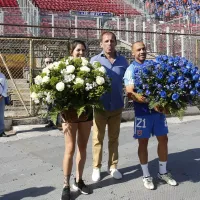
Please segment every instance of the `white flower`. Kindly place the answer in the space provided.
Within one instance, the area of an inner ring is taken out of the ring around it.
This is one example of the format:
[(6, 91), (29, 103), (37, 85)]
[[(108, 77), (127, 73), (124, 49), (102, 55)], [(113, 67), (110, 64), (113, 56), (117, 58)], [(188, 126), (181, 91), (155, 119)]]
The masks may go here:
[(105, 81), (103, 77), (99, 76), (97, 76), (96, 79), (96, 83), (99, 85), (101, 85), (105, 83)]
[(63, 91), (65, 87), (65, 84), (62, 82), (60, 82), (56, 84), (56, 89), (59, 91)]
[(102, 67), (98, 68), (99, 71), (105, 74), (106, 72), (106, 71), (105, 67), (101, 66)]
[(42, 83), (42, 77), (39, 75), (37, 75), (34, 79), (36, 85), (41, 85)]
[(40, 102), (38, 96), (39, 98), (38, 93), (32, 92), (31, 95), (32, 100), (37, 104), (41, 103)]
[(31, 93), (31, 98), (33, 99), (38, 98), (38, 94), (34, 92)]
[(41, 92), (37, 93), (38, 97), (41, 98), (42, 98), (43, 94), (44, 96), (43, 92)]
[(51, 70), (47, 67), (49, 66), (45, 67), (42, 71), (44, 73), (46, 73), (46, 75), (49, 75), (50, 71)]
[(39, 104), (40, 103), (39, 99), (36, 99), (34, 100), (35, 104)]
[(51, 70), (52, 69), (54, 68), (54, 64), (53, 63), (49, 63), (51, 64), (48, 64), (47, 68)]
[(75, 71), (75, 67), (72, 65), (68, 65), (66, 68), (66, 74), (70, 74), (74, 72)]
[(92, 89), (93, 88), (93, 84), (86, 83), (86, 87), (85, 90), (88, 91)]
[(79, 84), (83, 85), (84, 84), (84, 80), (80, 78), (76, 78), (74, 82), (74, 84)]
[(82, 66), (84, 66), (88, 65), (89, 62), (88, 61), (85, 57), (81, 57), (82, 62)]
[(70, 61), (74, 59), (74, 57), (73, 56), (69, 56), (68, 59)]
[(54, 102), (51, 96), (51, 94), (52, 93), (48, 92), (46, 98), (46, 102), (49, 103), (49, 104)]
[(72, 81), (73, 79), (74, 81), (75, 75), (74, 74), (70, 74), (68, 75), (64, 75), (64, 82), (67, 83)]
[(90, 68), (86, 66), (82, 66), (84, 67), (80, 67), (80, 71), (83, 71), (90, 72)]
[(42, 79), (42, 82), (45, 83), (49, 82), (50, 78), (48, 76), (44, 76)]
[(58, 69), (59, 65), (61, 62), (61, 61), (57, 62), (54, 62), (53, 64), (54, 68), (53, 66), (54, 69)]
[(66, 60), (65, 63), (67, 65), (69, 65), (69, 60)]
[(97, 85), (96, 81), (95, 83), (94, 81), (92, 84), (93, 87), (96, 87)]

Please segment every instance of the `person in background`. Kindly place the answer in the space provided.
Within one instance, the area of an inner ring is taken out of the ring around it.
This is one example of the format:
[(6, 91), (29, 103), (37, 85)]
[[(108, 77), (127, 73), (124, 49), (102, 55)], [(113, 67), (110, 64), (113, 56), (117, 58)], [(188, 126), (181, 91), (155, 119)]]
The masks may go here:
[(0, 137), (8, 137), (8, 135), (6, 135), (4, 131), (5, 131), (4, 128), (5, 130), (4, 118), (5, 102), (5, 97), (7, 97), (7, 93), (8, 87), (6, 78), (4, 74), (0, 72)]
[[(61, 200), (70, 200), (71, 198), (70, 185), (70, 178), (72, 170), (73, 161), (73, 157), (75, 152), (75, 147), (77, 143), (76, 165), (76, 176), (73, 183), (72, 188), (77, 191), (80, 191), (81, 193), (86, 195), (90, 193), (90, 189), (89, 188), (84, 182), (82, 178), (83, 174), (84, 167), (86, 160), (86, 150), (89, 137), (91, 130), (91, 129), (93, 117), (92, 109), (91, 112), (86, 112), (85, 115), (84, 119), (77, 118), (79, 119), (75, 120), (71, 120), (74, 122), (69, 121), (69, 120), (63, 123), (62, 124), (65, 140), (65, 150), (63, 162), (64, 184), (63, 190), (62, 193)], [(71, 43), (70, 48), (70, 52), (71, 56), (76, 58), (79, 57), (85, 57), (86, 55), (86, 46), (84, 42), (80, 40), (76, 40)]]
[(91, 63), (96, 61), (100, 62), (102, 66), (106, 69), (106, 72), (109, 78), (111, 78), (111, 92), (106, 93), (102, 96), (101, 100), (103, 104), (104, 110), (94, 110), (94, 116), (93, 139), (93, 168), (92, 179), (95, 183), (100, 180), (101, 165), (102, 157), (103, 143), (105, 132), (106, 125), (108, 125), (108, 147), (109, 151), (108, 166), (108, 172), (113, 178), (117, 179), (121, 179), (122, 175), (117, 168), (118, 160), (118, 141), (120, 130), (121, 116), (124, 105), (123, 96), (123, 78), (125, 71), (128, 66), (128, 63), (126, 59), (115, 50), (117, 43), (116, 37), (114, 33), (108, 31), (101, 34), (101, 38), (100, 45), (103, 50), (101, 53), (91, 58)]
[[(57, 127), (56, 126), (50, 118), (48, 115), (47, 119), (48, 119), (47, 125), (44, 127), (49, 128), (56, 129)], [(52, 58), (47, 57), (46, 59), (45, 57), (44, 63), (45, 61), (45, 66), (46, 68), (49, 64), (53, 63), (53, 62)], [(52, 107), (52, 105), (49, 105), (47, 108), (47, 110), (49, 113)]]

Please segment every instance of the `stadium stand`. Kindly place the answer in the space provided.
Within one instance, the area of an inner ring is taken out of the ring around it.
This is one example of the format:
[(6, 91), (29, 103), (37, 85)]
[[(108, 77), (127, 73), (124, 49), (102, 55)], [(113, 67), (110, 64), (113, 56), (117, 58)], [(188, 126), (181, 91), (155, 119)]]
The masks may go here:
[(157, 19), (163, 19), (166, 21), (170, 20), (170, 19), (178, 17), (189, 16), (192, 24), (196, 24), (199, 20), (200, 22), (200, 1), (198, 0), (182, 0), (184, 1), (176, 0), (145, 0), (145, 9), (148, 10), (149, 14), (154, 14)]
[[(22, 25), (26, 24), (25, 20), (23, 20), (21, 10), (20, 12), (19, 6), (17, 2), (17, 0), (0, 0), (0, 12), (4, 13), (3, 14), (3, 20), (2, 22), (6, 24), (15, 24)], [(3, 34), (6, 35), (22, 35), (26, 34), (27, 36), (27, 31), (25, 27), (13, 26), (4, 26)]]
[(74, 10), (103, 12), (106, 12), (113, 13), (116, 15), (140, 15), (141, 13), (137, 11), (137, 10), (133, 8), (128, 4), (124, 3), (126, 2), (121, 0), (110, 2), (112, 1), (106, 0), (88, 0), (82, 1), (72, 0), (68, 1), (60, 0), (34, 0), (36, 6), (43, 10), (60, 11), (67, 11)]

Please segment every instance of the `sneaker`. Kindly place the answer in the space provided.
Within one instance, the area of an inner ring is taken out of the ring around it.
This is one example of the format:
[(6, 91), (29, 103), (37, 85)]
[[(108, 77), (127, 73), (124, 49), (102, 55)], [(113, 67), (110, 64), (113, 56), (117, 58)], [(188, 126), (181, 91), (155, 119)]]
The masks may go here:
[(115, 168), (112, 168), (108, 170), (108, 174), (110, 174), (113, 178), (118, 179), (122, 179), (122, 175), (119, 171), (119, 170)]
[(149, 176), (147, 177), (143, 177), (143, 181), (145, 188), (152, 190), (154, 189), (153, 178)]
[(100, 180), (100, 168), (94, 168), (93, 171), (92, 175), (92, 179), (95, 183), (96, 182)]
[(61, 200), (71, 200), (70, 189), (70, 187), (69, 186), (65, 186), (63, 189), (62, 193)]
[(0, 137), (9, 137), (9, 135), (6, 135), (5, 132), (2, 132), (0, 135)]
[(51, 121), (49, 121), (47, 125), (44, 126), (47, 128), (51, 128), (55, 127), (54, 123)]
[(90, 194), (90, 190), (88, 186), (87, 187), (82, 179), (81, 178), (77, 184), (76, 179), (75, 177), (74, 182), (72, 186), (72, 187), (75, 191), (79, 191), (78, 190), (83, 194), (88, 195), (86, 194)]
[(168, 184), (172, 186), (176, 186), (177, 184), (177, 182), (173, 179), (171, 174), (170, 173), (162, 174), (158, 173), (158, 175), (157, 175), (159, 179), (164, 181)]

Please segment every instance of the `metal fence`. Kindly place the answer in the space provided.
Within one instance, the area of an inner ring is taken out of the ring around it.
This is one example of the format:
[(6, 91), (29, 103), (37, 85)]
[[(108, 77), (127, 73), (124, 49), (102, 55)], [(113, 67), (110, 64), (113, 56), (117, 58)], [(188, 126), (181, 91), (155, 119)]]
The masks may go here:
[[(6, 116), (25, 116), (34, 115), (36, 112), (35, 108), (30, 99), (30, 85), (33, 79), (41, 70), (44, 66), (44, 60), (46, 57), (50, 57), (55, 61), (60, 59), (69, 54), (68, 51), (69, 42), (77, 38), (84, 40), (88, 47), (87, 57), (90, 58), (101, 51), (98, 39), (91, 37), (91, 34), (98, 32), (100, 34), (106, 29), (81, 29), (58, 27), (54, 27), (55, 31), (61, 31), (64, 33), (68, 32), (68, 36), (64, 38), (30, 37), (19, 37), (21, 36), (10, 37), (0, 36), (0, 69), (7, 77), (9, 85), (9, 93), (11, 93), (12, 101), (12, 105), (6, 107)], [(142, 40), (145, 42), (148, 50), (148, 58), (153, 59), (155, 55), (159, 54), (178, 55), (183, 55), (192, 61), (198, 66), (200, 67), (200, 60), (198, 57), (200, 50), (200, 35), (169, 33), (165, 33), (160, 28), (160, 32), (147, 32), (147, 29), (139, 31), (128, 31), (113, 29), (111, 30), (119, 36), (117, 50), (126, 57), (129, 62), (133, 60), (131, 53), (131, 41)], [(124, 94), (125, 110), (132, 109), (132, 103), (128, 101), (127, 97)], [(36, 27), (38, 26), (31, 27), (24, 25), (23, 30), (30, 28), (40, 29), (46, 27)], [(129, 42), (125, 40), (128, 36)], [(79, 37), (74, 34), (76, 31)], [(20, 30), (22, 26), (17, 26)], [(1, 25), (5, 27), (6, 29), (7, 25)], [(8, 25), (14, 28), (15, 26)]]

